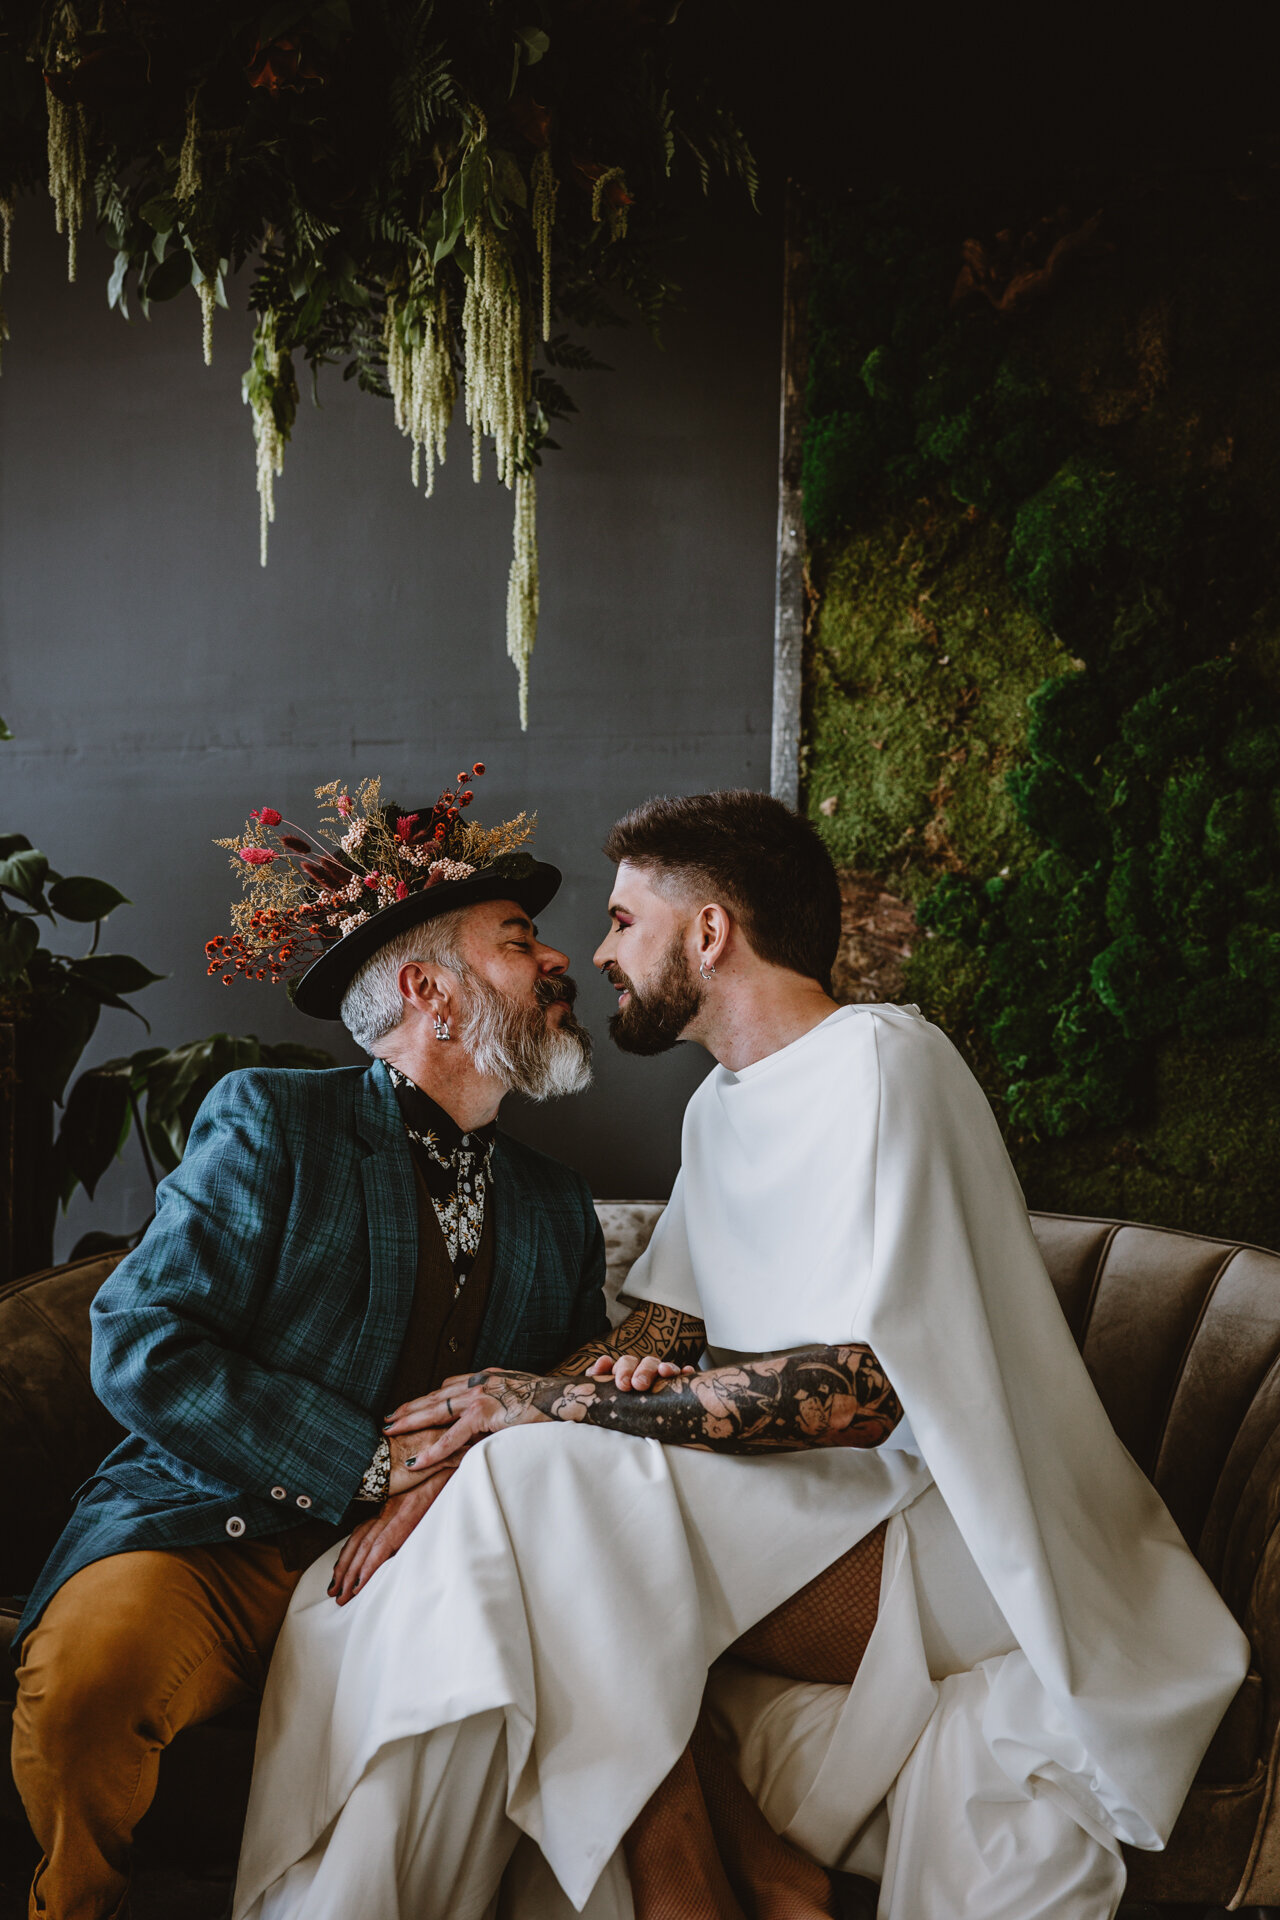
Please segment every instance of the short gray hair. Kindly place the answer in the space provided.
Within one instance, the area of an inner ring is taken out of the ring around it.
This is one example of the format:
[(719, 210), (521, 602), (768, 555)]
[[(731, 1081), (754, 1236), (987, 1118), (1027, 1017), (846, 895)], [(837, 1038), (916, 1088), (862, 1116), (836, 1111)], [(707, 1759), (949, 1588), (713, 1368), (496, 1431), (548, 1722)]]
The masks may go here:
[(387, 941), (356, 973), (341, 1002), (341, 1020), (359, 1047), (373, 1055), (377, 1042), (397, 1027), (402, 1020), (405, 1002), (398, 985), (399, 968), (410, 962), (446, 968), (465, 978), (468, 970), (458, 947), (466, 908), (440, 914)]

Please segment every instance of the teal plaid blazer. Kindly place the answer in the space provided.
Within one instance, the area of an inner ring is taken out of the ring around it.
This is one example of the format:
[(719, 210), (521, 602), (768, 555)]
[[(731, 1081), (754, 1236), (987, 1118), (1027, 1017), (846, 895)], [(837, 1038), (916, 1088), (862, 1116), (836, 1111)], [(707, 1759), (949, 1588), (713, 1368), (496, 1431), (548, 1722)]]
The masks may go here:
[[(156, 1218), (138, 1248), (116, 1268), (93, 1301), (92, 1378), (97, 1395), (128, 1433), (78, 1496), (78, 1504), (27, 1602), (20, 1631), (28, 1630), (59, 1585), (93, 1560), (128, 1550), (188, 1547), (275, 1533), (311, 1518), (340, 1523), (375, 1449), (416, 1282), (418, 1243), (415, 1181), (406, 1135), (386, 1068), (312, 1072), (253, 1069), (228, 1075), (212, 1090), (197, 1116), (182, 1164), (159, 1187)], [(494, 1271), (475, 1363), (541, 1372), (606, 1330), (603, 1241), (589, 1189), (578, 1173), (500, 1133), (495, 1144), (489, 1200), (495, 1230)]]

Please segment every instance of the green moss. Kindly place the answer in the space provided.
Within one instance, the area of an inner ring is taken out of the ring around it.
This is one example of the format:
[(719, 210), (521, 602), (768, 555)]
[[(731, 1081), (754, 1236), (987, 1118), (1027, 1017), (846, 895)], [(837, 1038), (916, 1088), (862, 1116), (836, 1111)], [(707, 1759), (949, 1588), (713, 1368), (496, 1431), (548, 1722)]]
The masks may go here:
[[(981, 299), (952, 300), (963, 242), (974, 234), (1037, 231), (1026, 207), (929, 204), (818, 208), (814, 225), (806, 506), (818, 603), (809, 652), (805, 802), (839, 864), (871, 871), (916, 904), (927, 933), (909, 966), (906, 992), (955, 1036), (991, 1094), (1033, 1201), (1280, 1239), (1280, 1185), (1271, 1176), (1280, 1135), (1274, 1077), (1280, 1033), (1280, 358), (1264, 320), (1280, 290), (1280, 214), (1262, 193), (1246, 208), (1212, 183), (1183, 185), (1176, 222), (1160, 196), (1119, 197), (1107, 210), (1107, 253), (1038, 304), (1001, 314)], [(1217, 1139), (1239, 1141), (1240, 1158), (1215, 1157)]]
[[(1002, 577), (1004, 538), (997, 525), (951, 504), (914, 515), (892, 515), (840, 543), (822, 577), (822, 597), (811, 641), (807, 734), (807, 808), (839, 864), (893, 874), (899, 891), (918, 898), (951, 863), (991, 871), (1029, 858), (1033, 844), (1019, 824), (1005, 782), (1011, 759), (1025, 747), (1027, 699), (1048, 665), (1066, 667), (1067, 659), (1020, 604)], [(821, 804), (835, 798), (835, 813), (823, 814)]]

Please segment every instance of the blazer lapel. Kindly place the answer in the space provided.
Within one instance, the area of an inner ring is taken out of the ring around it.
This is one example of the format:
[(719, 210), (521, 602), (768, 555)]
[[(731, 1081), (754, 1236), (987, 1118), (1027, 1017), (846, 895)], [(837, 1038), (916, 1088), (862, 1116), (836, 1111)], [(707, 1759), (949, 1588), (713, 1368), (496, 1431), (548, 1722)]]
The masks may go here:
[(370, 1240), (370, 1284), (368, 1305), (353, 1356), (352, 1376), (378, 1400), (390, 1379), (400, 1349), (414, 1293), (418, 1255), (417, 1200), (410, 1153), (390, 1079), (381, 1063), (374, 1062), (356, 1092), (356, 1131), (368, 1150), (360, 1165)]
[(476, 1366), (520, 1366), (524, 1357), (523, 1325), (536, 1278), (539, 1242), (539, 1209), (536, 1197), (529, 1189), (505, 1152), (500, 1134), (495, 1144), (491, 1197), (494, 1223), (494, 1265), (490, 1294), (477, 1343)]

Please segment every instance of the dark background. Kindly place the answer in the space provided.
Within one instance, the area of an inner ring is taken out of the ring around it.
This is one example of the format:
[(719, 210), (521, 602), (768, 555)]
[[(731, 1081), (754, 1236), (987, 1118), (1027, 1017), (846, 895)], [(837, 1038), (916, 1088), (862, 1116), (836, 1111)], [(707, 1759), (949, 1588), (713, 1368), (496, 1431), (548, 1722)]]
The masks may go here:
[[(109, 877), (137, 903), (117, 915), (108, 941), (170, 976), (141, 997), (157, 1042), (173, 1045), (219, 1028), (274, 1038), (323, 1036), (265, 988), (223, 988), (203, 975), (202, 942), (225, 927), (229, 879), (212, 837), (238, 830), (251, 805), (306, 811), (316, 782), (380, 771), (395, 797), (415, 805), (472, 757), (490, 765), (477, 802), (481, 819), (536, 805), (540, 852), (563, 863), (567, 885), (543, 924), (572, 954), (587, 1019), (602, 1033), (610, 996), (586, 978), (610, 875), (598, 843), (614, 814), (649, 793), (768, 782), (782, 207), (786, 178), (872, 194), (886, 183), (1057, 177), (1074, 170), (1230, 166), (1267, 133), (1275, 35), (1243, 10), (1085, 12), (802, 6), (773, 12), (688, 0), (680, 16), (754, 140), (764, 183), (759, 217), (735, 213), (723, 190), (691, 226), (676, 273), (685, 291), (659, 352), (637, 324), (598, 343), (617, 372), (576, 377), (582, 411), (545, 467), (540, 492), (543, 604), (528, 735), (520, 737), (502, 631), (511, 501), (491, 479), (474, 491), (461, 421), (433, 502), (414, 496), (389, 407), (323, 376), (320, 412), (304, 404), (281, 482), (269, 569), (257, 568), (252, 435), (238, 387), (250, 340), (243, 283), (216, 322), (215, 367), (204, 369), (193, 297), (126, 325), (105, 307), (106, 253), (85, 236), (79, 284), (68, 289), (49, 201), (37, 196), (19, 207), (0, 404), (0, 708), (18, 737), (0, 751), (4, 822), (45, 849), (57, 869)], [(706, 1061), (685, 1051), (654, 1063), (621, 1059), (601, 1036), (598, 1087), (579, 1102), (507, 1115), (508, 1124), (582, 1167), (600, 1194), (664, 1195), (677, 1164), (679, 1111)], [(58, 1250), (85, 1230), (136, 1227), (150, 1209), (146, 1179), (132, 1143), (91, 1207), (77, 1194)], [(108, 1013), (85, 1064), (144, 1043), (137, 1022)]]
[[(0, 382), (0, 710), (17, 737), (0, 748), (0, 797), (6, 829), (24, 831), (60, 871), (107, 877), (136, 903), (117, 912), (104, 943), (170, 976), (138, 997), (158, 1043), (175, 1045), (218, 1029), (329, 1044), (344, 1062), (360, 1057), (340, 1027), (308, 1021), (268, 987), (206, 979), (203, 942), (226, 928), (233, 881), (213, 837), (240, 831), (249, 808), (270, 804), (306, 822), (317, 783), (381, 772), (387, 793), (409, 806), (432, 798), (464, 762), (486, 761), (474, 812), (483, 821), (537, 808), (537, 851), (564, 867), (565, 885), (541, 929), (570, 952), (585, 1018), (598, 1035), (598, 1084), (584, 1099), (506, 1114), (506, 1125), (582, 1168), (599, 1196), (665, 1196), (678, 1160), (680, 1112), (707, 1059), (688, 1050), (652, 1063), (620, 1057), (603, 1033), (613, 997), (591, 974), (612, 870), (597, 849), (611, 820), (649, 793), (768, 783), (780, 301), (780, 234), (773, 217), (716, 216), (681, 251), (682, 302), (657, 349), (638, 324), (596, 342), (616, 372), (574, 376), (582, 414), (567, 425), (540, 479), (542, 620), (533, 667), (530, 731), (521, 736), (503, 630), (512, 500), (491, 476), (475, 489), (460, 408), (434, 500), (415, 495), (390, 406), (322, 374), (319, 412), (304, 401), (280, 482), (268, 569), (258, 567), (253, 438), (238, 388), (251, 337), (241, 286), (216, 322), (214, 367), (202, 365), (197, 301), (185, 297), (128, 326), (106, 308), (107, 251), (86, 237), (77, 285), (70, 287), (47, 199), (20, 205), (6, 295), (11, 331)], [(60, 1256), (87, 1227), (126, 1231), (148, 1217), (150, 1189), (133, 1141), (89, 1204), (79, 1192), (57, 1238)], [(146, 1044), (139, 1022), (108, 1011), (84, 1064)]]

